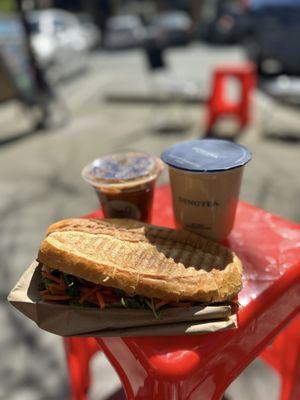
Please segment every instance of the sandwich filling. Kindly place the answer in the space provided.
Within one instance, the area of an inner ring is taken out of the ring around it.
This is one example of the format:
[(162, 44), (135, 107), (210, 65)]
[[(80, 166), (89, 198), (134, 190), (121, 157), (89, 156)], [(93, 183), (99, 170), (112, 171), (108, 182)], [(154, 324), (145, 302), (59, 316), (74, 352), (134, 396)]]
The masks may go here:
[(43, 301), (53, 301), (74, 306), (89, 307), (98, 307), (101, 311), (105, 308), (119, 308), (140, 309), (151, 310), (156, 318), (158, 318), (160, 310), (169, 306), (174, 307), (188, 307), (195, 304), (190, 302), (167, 302), (159, 299), (146, 297), (139, 295), (129, 295), (121, 290), (87, 281), (70, 274), (67, 274), (57, 269), (53, 269), (43, 264), (42, 269), (42, 276), (40, 288), (40, 294)]

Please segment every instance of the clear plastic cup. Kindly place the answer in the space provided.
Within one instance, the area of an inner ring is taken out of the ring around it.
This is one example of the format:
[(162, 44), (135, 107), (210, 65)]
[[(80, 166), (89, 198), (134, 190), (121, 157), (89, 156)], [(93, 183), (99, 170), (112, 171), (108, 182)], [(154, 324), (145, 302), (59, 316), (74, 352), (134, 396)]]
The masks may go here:
[(175, 221), (178, 228), (183, 228), (194, 231), (208, 238), (220, 241), (227, 237), (233, 226), (243, 173), (244, 165), (251, 160), (251, 153), (244, 147), (226, 140), (214, 139), (204, 139), (180, 142), (165, 150), (162, 156), (163, 161), (169, 166), (169, 172), (172, 194), (173, 206)]
[(111, 154), (101, 157), (84, 167), (82, 173), (82, 177), (93, 186), (102, 207), (103, 213), (106, 218), (128, 218), (146, 222), (150, 222), (152, 209), (154, 189), (157, 177), (161, 172), (163, 168), (162, 162), (157, 158), (146, 153), (129, 151)]

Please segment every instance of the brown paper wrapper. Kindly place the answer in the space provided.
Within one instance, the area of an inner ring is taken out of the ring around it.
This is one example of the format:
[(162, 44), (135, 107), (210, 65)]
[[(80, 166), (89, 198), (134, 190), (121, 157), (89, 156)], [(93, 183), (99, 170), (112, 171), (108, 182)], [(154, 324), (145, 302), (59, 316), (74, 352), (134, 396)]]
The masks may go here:
[(41, 277), (41, 268), (37, 262), (33, 262), (20, 279), (9, 295), (8, 300), (15, 308), (32, 320), (41, 328), (49, 332), (62, 336), (119, 336), (153, 336), (195, 334), (208, 333), (237, 327), (237, 320), (236, 315), (232, 313), (232, 308), (231, 304), (213, 305), (204, 305), (186, 308), (176, 308), (172, 307), (161, 311), (158, 319), (155, 318), (151, 311), (144, 310), (108, 308), (101, 310), (96, 308), (78, 307), (42, 301), (38, 289)]

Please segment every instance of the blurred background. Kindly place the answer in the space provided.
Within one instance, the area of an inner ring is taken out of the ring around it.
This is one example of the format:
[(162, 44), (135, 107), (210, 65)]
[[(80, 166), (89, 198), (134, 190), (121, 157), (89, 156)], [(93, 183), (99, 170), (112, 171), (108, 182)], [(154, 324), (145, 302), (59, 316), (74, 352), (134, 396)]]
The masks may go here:
[[(68, 398), (68, 379), (61, 338), (42, 331), (9, 306), (6, 300), (7, 295), (21, 274), (36, 256), (39, 244), (48, 225), (58, 219), (83, 215), (99, 207), (95, 195), (80, 176), (83, 166), (100, 155), (124, 148), (139, 149), (158, 155), (167, 147), (177, 141), (208, 136), (226, 137), (248, 147), (253, 153), (253, 160), (245, 170), (241, 199), (300, 223), (299, 199), (300, 195), (299, 169), (300, 129), (300, 5), (298, 0), (35, 0), (0, 0), (0, 250), (0, 319), (1, 329), (0, 400), (51, 400)], [(257, 359), (228, 390), (228, 399), (277, 399), (279, 388), (278, 378)], [(100, 352), (93, 360), (94, 383), (90, 395), (90, 399), (124, 399), (118, 378)], [(166, 183), (168, 178), (165, 172), (159, 183)]]

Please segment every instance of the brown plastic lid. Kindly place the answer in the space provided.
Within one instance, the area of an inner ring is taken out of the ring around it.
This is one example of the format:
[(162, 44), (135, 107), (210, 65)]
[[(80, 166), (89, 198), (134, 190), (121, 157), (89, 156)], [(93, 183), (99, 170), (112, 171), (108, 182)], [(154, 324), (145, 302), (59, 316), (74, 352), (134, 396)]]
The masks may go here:
[(163, 165), (160, 159), (156, 157), (143, 152), (137, 152), (129, 151), (110, 154), (104, 156), (96, 159), (82, 169), (82, 178), (95, 187), (115, 187), (122, 188), (134, 186), (154, 179), (159, 175), (163, 168)]

